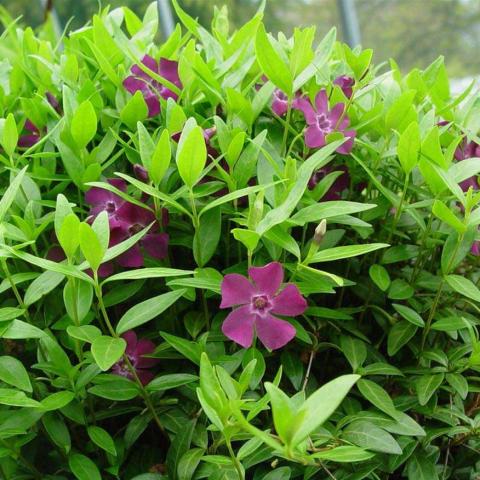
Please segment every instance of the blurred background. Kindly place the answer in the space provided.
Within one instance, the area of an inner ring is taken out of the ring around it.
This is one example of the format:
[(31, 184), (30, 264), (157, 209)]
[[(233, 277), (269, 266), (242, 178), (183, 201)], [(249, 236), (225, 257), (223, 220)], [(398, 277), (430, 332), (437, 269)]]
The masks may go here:
[[(363, 48), (374, 48), (376, 64), (394, 57), (404, 73), (414, 67), (424, 68), (440, 55), (444, 55), (450, 75), (456, 79), (457, 88), (480, 76), (480, 0), (266, 0), (265, 23), (271, 32), (282, 31), (289, 35), (296, 26), (317, 25), (318, 39), (334, 25), (338, 27), (340, 38), (346, 41), (351, 37), (353, 28), (353, 43), (359, 40)], [(45, 8), (53, 6), (62, 29), (71, 20), (69, 29), (74, 29), (83, 25), (102, 5), (115, 7), (126, 5), (141, 16), (150, 0), (42, 0), (0, 0), (0, 4), (14, 17), (22, 16), (22, 23), (37, 27), (42, 22)], [(179, 0), (179, 4), (191, 15), (198, 18), (204, 26), (209, 25), (215, 5), (227, 5), (232, 23), (237, 27), (253, 16), (261, 0)], [(344, 24), (350, 22), (350, 29)]]

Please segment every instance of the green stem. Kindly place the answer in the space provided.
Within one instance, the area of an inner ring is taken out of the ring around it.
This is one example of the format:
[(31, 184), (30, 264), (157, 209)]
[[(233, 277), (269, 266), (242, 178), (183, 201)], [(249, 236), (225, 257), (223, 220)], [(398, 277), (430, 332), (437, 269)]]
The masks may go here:
[(18, 304), (24, 311), (24, 315), (27, 320), (30, 320), (28, 309), (27, 305), (25, 304), (21, 295), (20, 294), (12, 277), (6, 261), (4, 258), (1, 262), (6, 277), (11, 286), (13, 293), (17, 300)]
[(392, 227), (390, 232), (386, 243), (390, 243), (392, 239), (394, 233), (402, 212), (403, 205), (405, 201), (406, 194), (408, 189), (409, 177), (407, 174), (405, 177), (404, 186), (402, 192), (401, 198), (392, 223)]
[[(162, 424), (158, 416), (149, 394), (146, 390), (130, 360), (124, 352), (122, 358), (131, 375), (138, 387), (144, 400), (146, 406), (158, 427), (164, 437), (168, 440), (168, 437)], [(107, 327), (112, 337), (116, 338), (120, 338), (118, 334), (115, 331), (111, 323), (103, 301), (103, 297), (101, 288), (98, 282), (98, 278), (96, 272), (94, 273), (95, 285), (95, 291), (97, 298), (99, 307)]]
[(289, 126), (290, 126), (291, 115), (292, 107), (291, 109), (292, 104), (292, 100), (289, 96), (288, 103), (287, 112), (283, 135), (281, 152), (282, 156), (284, 156), (286, 152), (286, 148), (288, 135)]
[(463, 240), (464, 235), (462, 234), (459, 238), (456, 245), (447, 267), (446, 271), (443, 276), (441, 282), (439, 286), (427, 319), (425, 327), (422, 334), (421, 351), (423, 352), (428, 334), (430, 330), (432, 321), (435, 315), (442, 292), (445, 282), (445, 276), (448, 275), (451, 269), (452, 265), (455, 260), (458, 250)]
[(226, 445), (230, 456), (237, 472), (239, 479), (240, 480), (244, 480), (245, 478), (241, 464), (234, 452), (230, 441), (230, 439), (231, 438), (225, 437)]
[(35, 479), (40, 480), (44, 477), (42, 473), (29, 461), (22, 455), (20, 450), (18, 451), (13, 450), (12, 446), (13, 445), (2, 439), (0, 441), (3, 446), (7, 449), (13, 452), (13, 453), (24, 465), (32, 474)]

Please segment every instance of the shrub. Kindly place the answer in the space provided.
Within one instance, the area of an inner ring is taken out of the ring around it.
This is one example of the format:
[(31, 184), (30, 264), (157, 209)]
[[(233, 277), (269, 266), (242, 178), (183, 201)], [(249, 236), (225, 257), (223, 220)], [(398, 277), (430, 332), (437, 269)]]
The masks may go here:
[(266, 34), (260, 12), (238, 31), (230, 33), (225, 9), (217, 10), (210, 33), (174, 4), (182, 24), (163, 45), (155, 42), (157, 23), (155, 4), (149, 7), (142, 21), (127, 8), (105, 9), (84, 28), (57, 40), (48, 21), (37, 34), (16, 24), (3, 11), (4, 33), (0, 39), (1, 177), (3, 196), (0, 202), (1, 240), (0, 472), (4, 479), (239, 479), (474, 479), (480, 474), (480, 345), (477, 328), (480, 297), (477, 257), (479, 253), (479, 104), (471, 86), (459, 96), (452, 96), (442, 57), (424, 70), (415, 69), (403, 76), (395, 63), (374, 67), (371, 50), (352, 49), (336, 41), (334, 29), (314, 48), (314, 28), (297, 29), (291, 39)]

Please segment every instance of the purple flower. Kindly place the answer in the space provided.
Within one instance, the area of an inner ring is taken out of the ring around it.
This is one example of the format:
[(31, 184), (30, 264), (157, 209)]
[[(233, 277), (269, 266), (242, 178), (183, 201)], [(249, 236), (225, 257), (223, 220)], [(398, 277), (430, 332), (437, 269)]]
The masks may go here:
[(288, 283), (280, 292), (279, 289), (283, 281), (284, 273), (282, 265), (276, 261), (261, 267), (251, 267), (248, 272), (252, 282), (242, 275), (236, 274), (227, 274), (224, 278), (221, 285), (222, 299), (220, 308), (227, 308), (238, 305), (226, 318), (222, 326), (223, 334), (246, 349), (252, 344), (254, 332), (265, 346), (271, 350), (277, 349), (282, 347), (295, 337), (296, 331), (291, 324), (272, 315), (294, 316), (302, 314), (307, 306), (306, 300), (302, 297), (296, 285)]
[(480, 256), (480, 241), (477, 240), (472, 244), (470, 252), (475, 256)]
[(133, 170), (135, 175), (137, 179), (145, 183), (148, 183), (149, 179), (148, 172), (142, 165), (138, 164), (134, 164), (133, 166)]
[[(160, 106), (159, 95), (165, 99), (172, 98), (177, 101), (178, 96), (169, 89), (154, 79), (137, 65), (131, 66), (131, 75), (126, 78), (123, 83), (126, 90), (132, 94), (138, 91), (142, 92), (144, 98), (149, 110), (149, 117), (158, 115), (160, 111)], [(178, 63), (162, 57), (159, 62), (146, 54), (140, 62), (149, 69), (167, 80), (181, 89), (182, 85), (178, 73)]]
[(282, 116), (286, 114), (288, 109), (288, 96), (280, 89), (276, 88), (273, 93), (271, 107), (274, 113), (279, 116)]
[(350, 177), (348, 170), (344, 165), (337, 168), (328, 165), (315, 171), (312, 175), (308, 183), (308, 189), (313, 190), (322, 179), (332, 172), (344, 172), (339, 176), (338, 176), (329, 189), (321, 199), (325, 201), (332, 201), (341, 199), (342, 192), (350, 187)]
[(345, 107), (343, 103), (338, 103), (329, 111), (327, 94), (325, 90), (321, 90), (315, 97), (315, 110), (308, 98), (302, 97), (294, 100), (293, 106), (303, 112), (306, 121), (308, 125), (305, 132), (305, 143), (310, 148), (319, 148), (326, 145), (326, 136), (334, 132), (340, 132), (349, 139), (337, 149), (337, 152), (343, 154), (349, 154), (353, 148), (353, 144), (356, 133), (355, 130), (346, 130), (350, 123), (349, 118), (344, 111)]
[[(158, 363), (158, 359), (145, 357), (143, 356), (153, 353), (155, 349), (154, 343), (147, 339), (142, 339), (138, 340), (135, 332), (131, 330), (124, 333), (121, 337), (126, 340), (127, 344), (125, 353), (134, 368), (136, 373), (143, 385), (147, 384), (154, 378), (154, 374), (149, 369), (153, 367)], [(112, 373), (134, 380), (133, 376), (123, 359), (120, 359), (112, 368)]]
[(62, 109), (59, 102), (55, 96), (51, 93), (50, 92), (46, 92), (46, 97), (48, 102), (52, 107), (58, 114), (62, 114)]
[(168, 253), (168, 234), (159, 232), (159, 226), (157, 221), (153, 212), (148, 209), (126, 202), (118, 209), (117, 216), (118, 220), (110, 231), (110, 242), (112, 246), (123, 241), (142, 230), (149, 225), (153, 223), (149, 232), (136, 244), (118, 257), (118, 263), (122, 266), (136, 268), (144, 265), (144, 256), (142, 250), (144, 250), (151, 256), (157, 259), (163, 259), (167, 257)]
[[(467, 142), (465, 139), (456, 149), (454, 154), (456, 161), (461, 161), (467, 159), (476, 157), (480, 157), (480, 145), (473, 141)], [(466, 179), (459, 183), (459, 185), (465, 193), (471, 187), (475, 190), (480, 189), (480, 184), (479, 184), (477, 176), (473, 176)]]
[(17, 143), (18, 147), (24, 148), (28, 148), (33, 146), (40, 140), (41, 136), (41, 131), (31, 120), (27, 119), (25, 123), (24, 127), (29, 133), (20, 136)]
[(353, 87), (355, 83), (354, 79), (348, 76), (344, 75), (343, 75), (336, 78), (333, 83), (339, 86), (347, 98), (351, 98), (353, 91)]
[[(98, 215), (101, 211), (106, 211), (108, 214), (111, 226), (114, 226), (116, 221), (118, 220), (118, 212), (120, 208), (125, 202), (125, 200), (116, 194), (105, 189), (97, 187), (93, 187), (87, 191), (85, 195), (85, 202), (91, 206), (90, 215), (94, 217)], [(107, 180), (108, 183), (123, 192), (126, 192), (127, 186), (124, 180), (113, 178)]]

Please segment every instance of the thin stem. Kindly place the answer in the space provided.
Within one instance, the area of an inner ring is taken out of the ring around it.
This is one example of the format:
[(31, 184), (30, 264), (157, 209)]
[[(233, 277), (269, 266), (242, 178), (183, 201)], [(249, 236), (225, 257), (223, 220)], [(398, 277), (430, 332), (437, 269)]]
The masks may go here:
[(304, 380), (301, 391), (305, 391), (309, 378), (312, 366), (314, 355), (315, 357), (315, 351), (312, 349), (310, 353), (308, 364)]
[(402, 192), (401, 198), (392, 223), (392, 227), (390, 232), (386, 243), (390, 243), (391, 241), (399, 220), (402, 212), (403, 205), (405, 201), (406, 194), (408, 189), (409, 177), (407, 174), (405, 177), (404, 186)]
[(240, 480), (244, 480), (245, 478), (241, 464), (234, 452), (230, 441), (230, 438), (226, 437), (225, 439), (227, 448), (230, 456), (237, 472), (239, 479)]
[(23, 299), (16, 286), (15, 282), (14, 282), (7, 264), (6, 260), (2, 259), (1, 263), (6, 277), (11, 286), (13, 293), (16, 298), (19, 305), (24, 311), (24, 315), (27, 320), (30, 320), (30, 318), (27, 305), (25, 304)]
[(285, 155), (289, 128), (290, 124), (292, 107), (292, 100), (289, 96), (288, 101), (288, 103), (286, 119), (283, 135), (281, 153), (283, 155)]
[[(124, 352), (122, 358), (132, 377), (137, 384), (146, 405), (163, 436), (168, 440), (165, 430), (157, 414), (149, 394), (146, 390), (128, 356)], [(111, 323), (103, 301), (103, 297), (100, 285), (99, 285), (96, 272), (94, 273), (95, 283), (95, 291), (97, 298), (99, 307), (110, 335), (115, 338), (120, 338), (113, 328)]]

